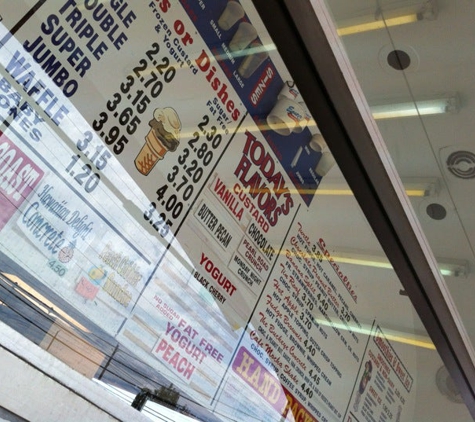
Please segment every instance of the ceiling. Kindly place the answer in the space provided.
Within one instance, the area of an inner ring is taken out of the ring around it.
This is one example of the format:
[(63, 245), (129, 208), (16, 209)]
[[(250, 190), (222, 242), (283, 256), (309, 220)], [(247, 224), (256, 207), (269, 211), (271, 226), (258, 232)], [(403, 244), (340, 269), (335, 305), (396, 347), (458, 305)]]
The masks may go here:
[[(475, 103), (474, 89), (475, 51), (472, 46), (475, 39), (475, 3), (466, 0), (446, 1), (441, 0), (437, 2), (439, 8), (437, 19), (346, 36), (341, 39), (358, 80), (370, 106), (378, 102), (402, 102), (457, 92), (460, 100), (460, 111), (456, 114), (450, 114), (392, 119), (378, 121), (378, 127), (390, 153), (391, 157), (402, 180), (436, 177), (440, 182), (440, 192), (433, 198), (411, 198), (416, 214), (436, 258), (466, 261), (469, 267), (468, 277), (445, 277), (446, 282), (465, 327), (473, 344), (475, 337), (475, 322), (473, 315), (474, 285), (475, 281), (474, 266), (475, 216), (473, 212), (473, 201), (475, 190), (475, 179), (458, 179), (447, 170), (445, 160), (450, 152), (457, 150), (475, 151), (475, 144), (473, 140)], [(358, 16), (376, 8), (376, 1), (354, 1), (328, 0), (327, 4), (337, 23), (348, 16)], [(411, 64), (406, 71), (391, 69), (386, 60), (388, 52), (395, 49), (405, 51), (411, 59)], [(440, 204), (447, 210), (447, 216), (441, 220), (435, 220), (428, 215), (427, 206), (433, 203)], [(381, 1), (382, 10), (417, 2)], [(337, 169), (333, 174), (338, 178)]]
[[(414, 101), (455, 93), (459, 100), (459, 111), (455, 113), (381, 120), (377, 120), (377, 126), (400, 178), (405, 181), (436, 178), (439, 185), (437, 195), (410, 199), (414, 212), (436, 259), (441, 262), (452, 261), (467, 265), (468, 273), (463, 277), (446, 276), (445, 280), (450, 296), (447, 301), (454, 301), (453, 315), (467, 333), (472, 346), (475, 340), (475, 321), (472, 314), (475, 295), (474, 253), (475, 217), (472, 206), (475, 190), (475, 180), (457, 178), (448, 171), (446, 161), (451, 153), (459, 150), (475, 152), (475, 145), (473, 141), (475, 101), (474, 91), (475, 51), (472, 46), (475, 39), (475, 5), (471, 0), (439, 1), (433, 3), (439, 8), (436, 19), (344, 36), (341, 41), (368, 105)], [(335, 196), (320, 201), (318, 207), (318, 223), (334, 233), (340, 233), (339, 247), (373, 255), (378, 253), (378, 243), (369, 233), (368, 224), (362, 217), (357, 205), (351, 197)], [(347, 19), (374, 14), (379, 4), (383, 11), (424, 3), (415, 1), (325, 0), (336, 26)], [(390, 326), (404, 330), (408, 321), (404, 314), (407, 310), (401, 307), (397, 293), (394, 289), (389, 292), (374, 294), (372, 308)], [(352, 277), (364, 277), (365, 284), (389, 289), (398, 284), (389, 282), (396, 277), (393, 273), (383, 270), (369, 272), (353, 267)], [(441, 405), (430, 417), (422, 411), (414, 420), (471, 420), (465, 410), (458, 407), (458, 413)], [(387, 54), (394, 49), (405, 51), (411, 59), (411, 65), (404, 71), (392, 69), (387, 62)], [(341, 183), (344, 173), (336, 166), (324, 179), (319, 188)], [(426, 356), (419, 361), (420, 375), (426, 379), (438, 370), (437, 364), (429, 364)], [(430, 216), (427, 207), (432, 204), (440, 204), (446, 211), (445, 218), (438, 220)], [(416, 317), (412, 322), (416, 332), (425, 331)], [(462, 170), (470, 173), (473, 163), (464, 163)], [(432, 404), (438, 399), (435, 393), (430, 395)], [(429, 382), (420, 391), (430, 391)], [(329, 43), (334, 47), (339, 42), (331, 39)], [(332, 139), (327, 139), (332, 150)], [(319, 125), (318, 116), (313, 116)]]
[[(475, 321), (472, 317), (472, 304), (475, 297), (474, 274), (475, 215), (473, 211), (473, 201), (475, 190), (475, 179), (462, 179), (454, 177), (447, 169), (446, 159), (450, 152), (457, 150), (475, 151), (474, 133), (475, 91), (474, 76), (475, 64), (475, 50), (472, 46), (475, 39), (475, 4), (469, 0), (437, 1), (439, 9), (437, 19), (342, 37), (344, 46), (362, 89), (370, 105), (381, 100), (399, 102), (436, 96), (448, 93), (457, 93), (460, 99), (460, 109), (459, 113), (380, 120), (376, 122), (402, 181), (420, 178), (437, 178), (441, 184), (439, 194), (429, 198), (411, 198), (414, 209), (435, 256), (440, 260), (448, 259), (466, 261), (470, 267), (467, 277), (446, 277), (446, 281), (470, 337), (475, 341)], [(375, 8), (375, 1), (352, 1), (352, 10), (348, 10), (348, 2), (337, 0), (329, 0), (328, 5), (338, 23), (339, 16)], [(403, 50), (408, 53), (415, 65), (403, 72), (389, 68), (385, 59), (388, 51), (393, 49)], [(427, 206), (433, 203), (440, 204), (447, 210), (447, 216), (441, 220), (432, 219), (427, 212)], [(414, 2), (383, 1), (381, 6), (389, 8), (405, 3), (418, 4)]]

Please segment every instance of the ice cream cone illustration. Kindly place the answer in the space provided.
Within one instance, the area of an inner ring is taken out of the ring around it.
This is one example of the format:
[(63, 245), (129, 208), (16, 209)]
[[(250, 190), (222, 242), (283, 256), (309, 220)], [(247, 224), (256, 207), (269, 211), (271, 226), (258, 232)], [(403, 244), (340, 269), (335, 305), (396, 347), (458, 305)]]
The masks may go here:
[(145, 137), (146, 142), (135, 159), (135, 165), (138, 171), (144, 175), (148, 175), (159, 160), (163, 159), (168, 150), (172, 152), (176, 150), (179, 144), (179, 139), (181, 128), (181, 122), (177, 113), (173, 108), (168, 107), (166, 108), (159, 108), (155, 109), (153, 116), (149, 123), (150, 129), (149, 133)]

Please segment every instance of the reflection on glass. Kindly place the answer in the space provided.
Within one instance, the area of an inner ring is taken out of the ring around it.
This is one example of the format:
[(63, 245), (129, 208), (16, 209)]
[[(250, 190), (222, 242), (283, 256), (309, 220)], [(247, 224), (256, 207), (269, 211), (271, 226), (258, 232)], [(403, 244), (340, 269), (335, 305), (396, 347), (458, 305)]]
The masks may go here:
[(430, 20), (436, 19), (438, 15), (438, 6), (435, 0), (417, 2), (415, 5), (399, 8), (394, 8), (390, 5), (385, 7), (377, 6), (372, 15), (361, 16), (339, 21), (337, 32), (339, 36), (347, 36), (370, 31), (379, 30), (400, 25), (411, 24), (421, 21), (425, 19)]
[[(311, 116), (294, 83), (271, 45), (255, 10), (247, 3), (230, 0), (182, 1), (144, 4), (65, 1), (33, 8), (23, 1), (2, 8), (2, 44), (0, 48), (0, 215), (1, 319), (76, 370), (116, 390), (138, 411), (151, 401), (202, 420), (311, 421), (413, 420), (417, 407), (419, 353), (431, 353), (431, 364), (439, 358), (406, 297), (399, 294), (400, 286), (344, 180), (317, 126), (319, 116)], [(380, 259), (358, 257), (354, 250), (366, 242)], [(331, 176), (344, 185), (345, 194), (332, 195)], [(427, 196), (430, 188), (425, 183), (417, 192)]]

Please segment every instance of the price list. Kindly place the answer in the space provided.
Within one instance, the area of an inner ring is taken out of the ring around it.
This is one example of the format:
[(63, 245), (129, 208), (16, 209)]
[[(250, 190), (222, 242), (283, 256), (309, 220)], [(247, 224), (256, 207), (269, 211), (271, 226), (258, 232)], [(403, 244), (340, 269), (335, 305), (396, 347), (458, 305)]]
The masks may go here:
[[(232, 134), (233, 120), (219, 104), (213, 91), (208, 91), (201, 96), (186, 101), (173, 93), (183, 92), (185, 86), (195, 86), (201, 76), (192, 65), (184, 68), (177, 61), (170, 43), (170, 34), (162, 14), (155, 29), (161, 35), (158, 42), (153, 42), (136, 62), (130, 66), (130, 72), (119, 82), (99, 113), (92, 120), (92, 128), (101, 139), (106, 149), (107, 154), (98, 147), (84, 153), (81, 149), (90, 136), (89, 132), (85, 134), (85, 140), (78, 143), (79, 154), (74, 155), (66, 170), (76, 175), (75, 167), (82, 153), (94, 164), (86, 163), (94, 180), (88, 183), (87, 189), (93, 189), (100, 178), (98, 165), (103, 166), (112, 153), (130, 170), (134, 179), (143, 186), (150, 203), (142, 205), (142, 225), (164, 239), (170, 233), (177, 233), (192, 204), (196, 201)], [(175, 43), (193, 44), (193, 40), (176, 38)], [(185, 24), (180, 21), (179, 29), (184, 31)], [(160, 31), (166, 27), (165, 33)]]
[(286, 392), (287, 400), (296, 402), (321, 421), (340, 420), (346, 411), (347, 399), (336, 397), (333, 391), (337, 386), (353, 382), (364, 348), (363, 342), (357, 329), (359, 323), (353, 311), (357, 307), (353, 299), (356, 295), (351, 287), (351, 282), (335, 273), (332, 263), (325, 254), (324, 243), (321, 238), (317, 243), (311, 240), (301, 223), (297, 222), (289, 235), (288, 246), (283, 248), (278, 262), (271, 276), (272, 281), (265, 290), (254, 319), (255, 328), (251, 334), (251, 340), (266, 354), (271, 366), (275, 371)]
[(166, 176), (166, 182), (157, 188), (155, 199), (144, 213), (144, 217), (163, 237), (167, 234), (170, 226), (174, 224), (197, 196), (200, 188), (207, 177), (209, 170), (216, 161), (217, 156), (216, 152), (222, 143), (223, 137), (218, 131), (216, 125), (211, 124), (209, 115), (204, 115), (192, 137), (181, 152), (171, 170)]
[(176, 74), (176, 68), (170, 64), (170, 59), (166, 56), (159, 56), (160, 48), (159, 43), (154, 43), (145, 53), (145, 57), (140, 59), (138, 63), (126, 77), (117, 90), (106, 103), (106, 111), (101, 112), (93, 122), (92, 127), (99, 133), (105, 144), (111, 146), (115, 155), (120, 155), (125, 149), (129, 141), (128, 136), (134, 135), (141, 121), (143, 113), (147, 111), (152, 99), (158, 98), (161, 94), (165, 85), (173, 81)]

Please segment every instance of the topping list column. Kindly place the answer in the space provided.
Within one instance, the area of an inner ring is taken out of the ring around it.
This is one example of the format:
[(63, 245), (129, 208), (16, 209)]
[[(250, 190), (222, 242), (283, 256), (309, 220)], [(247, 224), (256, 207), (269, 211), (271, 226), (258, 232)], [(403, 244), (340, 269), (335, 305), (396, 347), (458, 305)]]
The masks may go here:
[(313, 242), (301, 222), (297, 221), (290, 231), (286, 245), (282, 250), (255, 312), (249, 330), (249, 338), (243, 342), (233, 365), (234, 375), (249, 388), (258, 392), (265, 391), (257, 381), (257, 366), (261, 365), (260, 373), (266, 373), (269, 379), (277, 380), (281, 385), (280, 392), (263, 398), (272, 407), (283, 416), (300, 413), (310, 420), (326, 421), (341, 420), (346, 411), (367, 340), (359, 332), (360, 324), (355, 315), (357, 308), (357, 296), (347, 277), (336, 271), (331, 256), (321, 250), (324, 244), (323, 239)]

